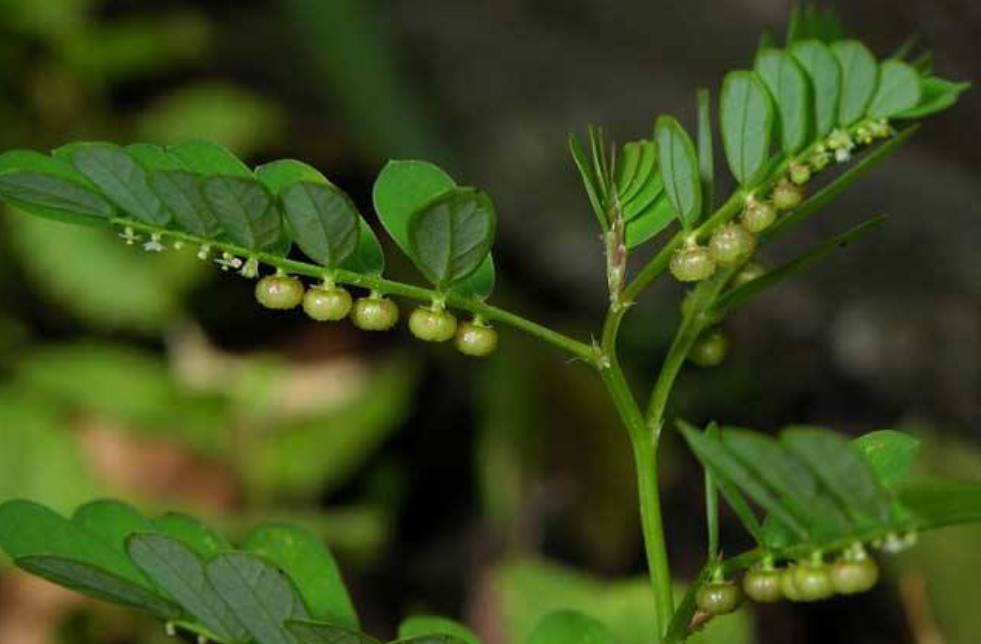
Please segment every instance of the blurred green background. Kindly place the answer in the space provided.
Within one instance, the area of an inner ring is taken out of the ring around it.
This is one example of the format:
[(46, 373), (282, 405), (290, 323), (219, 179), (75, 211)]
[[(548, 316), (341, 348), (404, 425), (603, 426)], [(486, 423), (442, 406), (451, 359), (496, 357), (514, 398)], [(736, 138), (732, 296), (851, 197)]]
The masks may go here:
[[(4, 211), (0, 216), (0, 499), (29, 496), (65, 511), (94, 496), (119, 496), (151, 512), (180, 509), (197, 513), (234, 534), (267, 517), (292, 520), (311, 528), (335, 549), (368, 629), (387, 636), (407, 610), (437, 611), (466, 619), (492, 644), (520, 639), (539, 614), (555, 607), (587, 607), (630, 643), (641, 641), (648, 615), (629, 445), (591, 372), (507, 329), (498, 356), (481, 364), (411, 341), (403, 331), (379, 337), (255, 307), (249, 282), (175, 251), (151, 257), (120, 244), (111, 232), (73, 228)], [(429, 158), (493, 194), (500, 214), (497, 302), (584, 338), (596, 327), (605, 303), (603, 261), (587, 204), (565, 150), (565, 136), (591, 122), (603, 123), (618, 141), (648, 135), (655, 112), (672, 111), (692, 123), (695, 86), (717, 87), (724, 71), (747, 64), (761, 30), (782, 31), (790, 6), (781, 1), (519, 0), (0, 0), (0, 148), (48, 149), (76, 139), (172, 143), (200, 137), (222, 143), (254, 164), (287, 156), (309, 161), (369, 210), (372, 178), (387, 158)], [(883, 212), (893, 215), (883, 233), (758, 301), (726, 323), (736, 348), (725, 370), (682, 375), (674, 411), (694, 421), (718, 419), (763, 429), (801, 421), (856, 433), (888, 426), (915, 432), (928, 444), (921, 472), (981, 480), (981, 212), (981, 104), (975, 91), (931, 123), (900, 154), (794, 237), (765, 253), (775, 263), (863, 218)], [(963, 528), (925, 537), (920, 547), (890, 564), (888, 581), (867, 597), (815, 606), (772, 606), (713, 624), (704, 643), (976, 644), (981, 638), (975, 589), (981, 564), (981, 528)], [(155, 644), (166, 640), (159, 624), (74, 598), (2, 565), (0, 569), (0, 640), (5, 644)], [(981, 66), (981, 6), (967, 0), (934, 3), (871, 1), (837, 6), (847, 26), (884, 55), (915, 32), (945, 77), (975, 81)], [(674, 438), (666, 440), (663, 479), (671, 551), (680, 580), (698, 571), (704, 547), (698, 468)], [(625, 363), (640, 383), (652, 377), (676, 323), (679, 288), (666, 283), (644, 298), (624, 330)], [(734, 520), (724, 517), (724, 540), (731, 553), (746, 545)], [(413, 269), (390, 247), (390, 275), (414, 282)]]

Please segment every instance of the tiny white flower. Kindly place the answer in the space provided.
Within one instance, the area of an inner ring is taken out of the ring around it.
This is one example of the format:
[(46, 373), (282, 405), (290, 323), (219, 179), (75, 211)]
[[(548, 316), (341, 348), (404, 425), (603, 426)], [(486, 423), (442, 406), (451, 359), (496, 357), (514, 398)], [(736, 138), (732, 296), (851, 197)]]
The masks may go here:
[(143, 244), (143, 250), (150, 252), (161, 252), (165, 250), (165, 248), (161, 242), (161, 235), (158, 233), (154, 233), (151, 237), (149, 241)]
[(240, 271), (241, 275), (247, 278), (252, 279), (258, 276), (259, 263), (257, 259), (253, 257), (248, 259), (244, 264)]
[(176, 250), (182, 250), (184, 246), (184, 242), (180, 240), (176, 240), (173, 244), (173, 249)]
[(125, 241), (126, 245), (132, 245), (136, 242), (141, 240), (142, 238), (140, 235), (136, 234), (132, 227), (127, 226), (122, 233), (119, 234), (119, 237)]
[(177, 632), (176, 631), (176, 625), (172, 622), (169, 621), (165, 623), (165, 632), (168, 637), (176, 637)]
[(840, 148), (835, 151), (835, 158), (838, 163), (844, 163), (848, 162), (851, 158), (851, 152), (850, 148)]
[(220, 266), (224, 272), (232, 269), (237, 270), (242, 267), (243, 263), (241, 259), (226, 251), (222, 253), (221, 257), (214, 260), (214, 262)]
[(828, 137), (827, 144), (830, 149), (835, 150), (846, 148), (849, 149), (855, 146), (849, 134), (845, 131), (840, 129), (835, 129)]
[(197, 256), (198, 260), (206, 261), (210, 254), (212, 248), (208, 245), (202, 245), (199, 249)]

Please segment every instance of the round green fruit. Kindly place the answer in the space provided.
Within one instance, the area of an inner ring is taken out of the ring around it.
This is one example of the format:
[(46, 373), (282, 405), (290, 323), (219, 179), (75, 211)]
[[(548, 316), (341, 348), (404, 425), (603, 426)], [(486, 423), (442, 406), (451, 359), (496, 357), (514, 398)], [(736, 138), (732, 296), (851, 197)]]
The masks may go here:
[(389, 299), (378, 296), (371, 296), (363, 298), (359, 298), (354, 304), (351, 314), (352, 323), (360, 329), (368, 331), (386, 331), (395, 326), (399, 318), (399, 311), (397, 305)]
[(867, 557), (858, 561), (844, 560), (839, 560), (832, 567), (830, 575), (834, 591), (843, 595), (850, 595), (865, 592), (872, 589), (879, 580), (879, 567), (873, 559)]
[(454, 340), (456, 348), (465, 355), (473, 357), (485, 357), (491, 354), (496, 350), (498, 343), (498, 335), (495, 329), (483, 323), (465, 321), (459, 325)]
[(262, 278), (255, 286), (255, 296), (258, 302), (264, 307), (277, 310), (291, 310), (300, 304), (304, 296), (304, 286), (299, 279), (285, 275), (275, 275)]
[(721, 331), (715, 330), (707, 333), (697, 340), (691, 349), (688, 355), (689, 361), (698, 366), (707, 368), (717, 366), (723, 363), (728, 353), (729, 345), (729, 341)]
[(696, 594), (696, 604), (699, 610), (710, 615), (722, 615), (731, 613), (738, 609), (742, 602), (742, 593), (736, 585), (728, 582), (712, 582), (701, 587)]
[(303, 309), (310, 318), (319, 321), (338, 321), (344, 319), (350, 312), (352, 308), (352, 298), (348, 291), (340, 287), (315, 286), (307, 291), (303, 299)]
[(801, 601), (810, 602), (820, 601), (831, 597), (835, 593), (829, 567), (823, 564), (817, 565), (810, 563), (803, 563), (793, 568), (793, 584)]
[(689, 244), (675, 252), (670, 263), (670, 269), (675, 278), (683, 282), (695, 282), (704, 280), (713, 275), (716, 269), (716, 262), (708, 248), (695, 244)]
[(773, 190), (772, 198), (774, 206), (781, 211), (791, 210), (799, 206), (803, 200), (804, 196), (804, 189), (786, 180), (781, 180)]
[(775, 221), (777, 217), (777, 211), (773, 203), (769, 201), (761, 201), (753, 200), (748, 203), (741, 220), (742, 225), (748, 232), (756, 234), (765, 230), (771, 226)]
[(733, 267), (748, 259), (756, 249), (756, 237), (736, 223), (730, 223), (718, 228), (710, 238), (709, 245), (712, 255), (717, 265), (723, 267)]
[(795, 578), (797, 566), (789, 566), (780, 571), (780, 583), (781, 591), (785, 598), (791, 601), (796, 602), (803, 601), (803, 598), (797, 588)]
[(789, 171), (791, 182), (799, 186), (807, 184), (811, 178), (811, 168), (805, 163), (797, 162), (792, 164), (791, 165)]
[(784, 594), (782, 588), (782, 572), (772, 568), (753, 568), (746, 572), (743, 581), (743, 589), (746, 596), (757, 603), (774, 603), (784, 599)]
[(761, 277), (767, 273), (766, 269), (760, 262), (752, 261), (745, 264), (733, 278), (733, 286), (738, 287)]
[(444, 342), (453, 338), (457, 330), (457, 321), (453, 314), (441, 309), (436, 309), (425, 307), (418, 307), (411, 314), (409, 320), (409, 327), (412, 334), (421, 340), (428, 342)]

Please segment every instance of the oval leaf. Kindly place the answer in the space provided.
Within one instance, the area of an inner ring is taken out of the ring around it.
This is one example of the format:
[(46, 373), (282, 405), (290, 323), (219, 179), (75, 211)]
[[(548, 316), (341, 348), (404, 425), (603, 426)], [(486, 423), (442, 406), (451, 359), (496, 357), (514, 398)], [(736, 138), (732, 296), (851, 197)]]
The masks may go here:
[(357, 249), (360, 229), (359, 224), (360, 217), (354, 204), (348, 196), (332, 185), (306, 181), (292, 184), (280, 193), (283, 210), (296, 243), (308, 257), (329, 268), (336, 268)]
[(56, 151), (55, 154), (69, 158), (77, 170), (87, 178), (124, 212), (141, 222), (157, 226), (165, 226), (170, 220), (170, 214), (158, 197), (149, 187), (145, 170), (121, 148), (107, 144), (76, 144)]
[(530, 644), (616, 644), (617, 640), (603, 623), (593, 618), (574, 611), (565, 610), (553, 612), (547, 615), (539, 622), (526, 642)]
[(257, 553), (274, 563), (292, 579), (312, 615), (316, 618), (347, 627), (359, 628), (359, 621), (334, 558), (325, 545), (312, 534), (299, 527), (283, 525), (267, 525), (255, 529), (247, 536), (242, 545), (243, 550)]
[(682, 225), (687, 229), (694, 225), (701, 214), (702, 193), (698, 160), (694, 144), (676, 119), (668, 116), (661, 116), (655, 126), (655, 140), (660, 171), (664, 185), (664, 189), (674, 208)]
[(177, 601), (206, 628), (221, 639), (235, 644), (248, 642), (251, 636), (207, 580), (204, 565), (195, 552), (182, 542), (160, 534), (136, 534), (129, 539), (127, 546), (129, 554), (135, 564), (161, 588)]
[(842, 72), (842, 90), (839, 98), (838, 121), (841, 126), (849, 126), (865, 116), (867, 108), (877, 88), (878, 74), (878, 64), (871, 52), (860, 42), (853, 40), (835, 42), (830, 47), (838, 61)]
[(467, 277), (475, 272), (487, 256), (493, 243), (496, 221), (494, 207), (487, 195), (478, 190), (469, 188), (458, 188), (449, 191), (431, 201), (411, 216), (408, 230), (410, 255), (426, 278), (441, 290)]
[(741, 186), (749, 187), (757, 182), (769, 156), (770, 138), (774, 120), (774, 111), (766, 88), (753, 72), (737, 71), (728, 74), (724, 81), (720, 99), (720, 120), (723, 145), (730, 170)]
[(910, 470), (919, 453), (920, 445), (920, 440), (908, 434), (892, 430), (881, 430), (864, 435), (854, 440), (853, 444), (857, 447), (871, 467), (879, 481), (887, 489), (894, 489)]
[(812, 39), (796, 42), (791, 49), (792, 55), (808, 75), (812, 88), (815, 137), (820, 138), (827, 136), (834, 128), (837, 122), (837, 113), (839, 97), (841, 89), (841, 69), (835, 56), (825, 44), (818, 40)]
[(888, 60), (880, 67), (878, 88), (868, 108), (868, 116), (875, 118), (889, 118), (912, 109), (919, 105), (923, 93), (921, 79), (919, 73), (909, 65), (897, 60)]
[(282, 233), (282, 224), (279, 212), (271, 195), (265, 187), (256, 180), (221, 175), (204, 178), (202, 191), (206, 201), (216, 216), (228, 238), (235, 244), (254, 250), (267, 250), (276, 246), (280, 241)]
[(152, 520), (153, 530), (179, 541), (193, 550), (196, 554), (205, 559), (209, 559), (222, 550), (231, 549), (231, 544), (225, 537), (195, 518), (185, 514), (175, 512), (171, 512)]
[(677, 217), (677, 212), (671, 202), (666, 195), (662, 195), (646, 210), (628, 221), (625, 228), (625, 242), (628, 249), (638, 246), (652, 238), (669, 226)]
[(0, 197), (9, 204), (32, 214), (60, 221), (87, 224), (98, 224), (114, 216), (114, 208), (96, 191), (95, 187), (68, 162), (28, 150), (13, 150), (0, 155)]
[(185, 170), (160, 170), (149, 173), (149, 185), (170, 213), (180, 228), (205, 239), (214, 239), (222, 233), (222, 225), (205, 200), (201, 190), (199, 175)]
[(810, 87), (804, 71), (792, 56), (780, 50), (768, 48), (760, 51), (756, 58), (755, 69), (759, 77), (763, 80), (776, 104), (779, 117), (778, 122), (778, 131), (783, 150), (789, 154), (796, 153), (809, 143), (811, 134), (811, 104)]
[(419, 643), (433, 636), (451, 636), (447, 644), (455, 644), (456, 641), (460, 641), (464, 644), (480, 644), (479, 639), (469, 628), (451, 619), (432, 615), (418, 615), (407, 618), (399, 625), (398, 632), (399, 642), (410, 642)]
[(300, 644), (382, 644), (378, 640), (363, 633), (327, 623), (307, 621), (289, 621), (286, 626), (296, 638)]

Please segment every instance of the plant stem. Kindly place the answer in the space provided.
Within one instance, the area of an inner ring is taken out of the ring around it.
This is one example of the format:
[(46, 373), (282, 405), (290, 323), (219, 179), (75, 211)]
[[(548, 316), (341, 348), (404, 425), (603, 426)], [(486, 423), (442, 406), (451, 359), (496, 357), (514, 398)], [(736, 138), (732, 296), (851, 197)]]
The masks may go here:
[(440, 299), (455, 308), (468, 311), (487, 320), (498, 322), (514, 327), (568, 352), (592, 365), (597, 366), (597, 352), (592, 345), (576, 340), (542, 325), (484, 302), (464, 297), (452, 292), (445, 293), (384, 278), (379, 275), (362, 274), (340, 269), (329, 269), (325, 267), (255, 251), (222, 241), (209, 240), (178, 231), (160, 228), (137, 221), (121, 218), (114, 218), (112, 224), (144, 233), (161, 235), (195, 246), (206, 246), (216, 251), (229, 253), (237, 257), (254, 258), (260, 262), (289, 273), (321, 279), (330, 279), (337, 283), (365, 288), (383, 294), (400, 296), (424, 302), (430, 302)]

